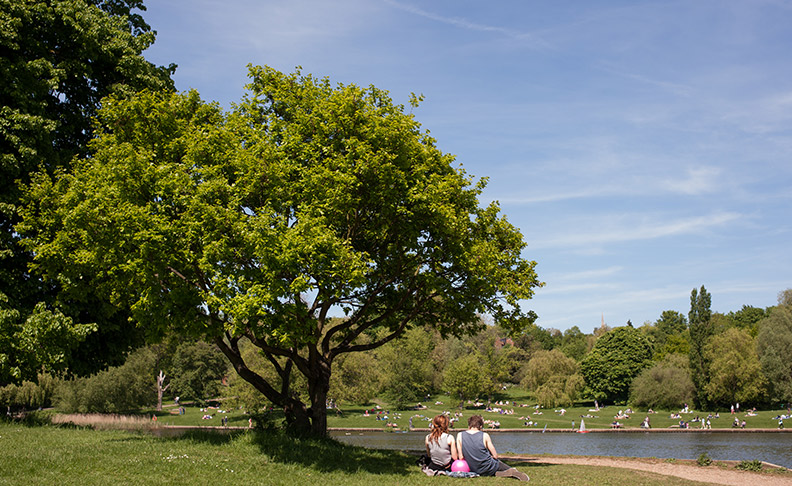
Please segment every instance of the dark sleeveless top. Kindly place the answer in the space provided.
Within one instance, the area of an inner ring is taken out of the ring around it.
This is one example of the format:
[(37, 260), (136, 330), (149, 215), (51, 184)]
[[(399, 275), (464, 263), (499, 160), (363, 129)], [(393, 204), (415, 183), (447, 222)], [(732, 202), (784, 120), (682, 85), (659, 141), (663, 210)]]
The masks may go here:
[(499, 467), (499, 461), (493, 458), (490, 452), (484, 444), (483, 437), (484, 433), (480, 431), (473, 434), (463, 431), (458, 434), (457, 439), (457, 445), (461, 447), (463, 457), (467, 462), (471, 471), (477, 473), (482, 476), (493, 476)]

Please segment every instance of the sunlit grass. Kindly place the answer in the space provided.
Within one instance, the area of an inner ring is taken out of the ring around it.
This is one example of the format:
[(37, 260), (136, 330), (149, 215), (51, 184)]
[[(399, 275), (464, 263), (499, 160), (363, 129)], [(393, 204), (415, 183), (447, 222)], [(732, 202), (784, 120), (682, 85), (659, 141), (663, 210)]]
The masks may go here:
[[(352, 485), (424, 485), (455, 484), (460, 480), (443, 477), (427, 477), (415, 466), (414, 457), (402, 452), (372, 450), (340, 444), (330, 439), (294, 439), (275, 431), (241, 431), (235, 434), (219, 434), (207, 432), (189, 432), (174, 438), (159, 438), (152, 435), (115, 430), (96, 430), (48, 426), (30, 427), (13, 424), (0, 424), (0, 446), (3, 452), (0, 462), (0, 485), (27, 486), (66, 484), (85, 486), (114, 484), (135, 485), (183, 484), (216, 486), (231, 485)], [(532, 484), (560, 486), (603, 484), (657, 486), (694, 485), (698, 483), (646, 473), (601, 467), (561, 466), (538, 462), (517, 465), (530, 475)], [(499, 485), (514, 484), (514, 480), (503, 478), (480, 478), (476, 484)]]
[[(678, 414), (680, 410), (658, 410), (652, 414), (635, 410), (627, 418), (615, 419), (620, 410), (625, 414), (629, 407), (623, 406), (608, 406), (595, 410), (593, 403), (574, 407), (566, 407), (562, 415), (562, 407), (551, 409), (535, 408), (535, 403), (526, 396), (515, 393), (507, 400), (502, 401), (507, 404), (490, 403), (491, 412), (486, 410), (486, 404), (478, 406), (465, 402), (460, 409), (460, 402), (447, 396), (437, 396), (420, 403), (427, 409), (394, 410), (382, 405), (379, 411), (376, 404), (341, 407), (343, 414), (328, 411), (328, 423), (330, 427), (345, 428), (374, 428), (390, 430), (388, 423), (395, 424), (400, 431), (409, 428), (411, 417), (413, 428), (427, 428), (432, 417), (440, 413), (461, 414), (460, 420), (456, 423), (455, 428), (465, 428), (469, 417), (474, 414), (480, 414), (487, 421), (498, 422), (501, 429), (554, 429), (571, 430), (578, 427), (582, 418), (588, 429), (611, 429), (611, 424), (616, 420), (624, 428), (638, 429), (645, 417), (649, 416), (652, 429), (665, 429), (678, 428), (680, 420), (688, 421), (691, 429), (701, 429), (701, 422), (691, 422), (696, 418), (705, 419), (711, 414), (710, 422), (713, 429), (731, 429), (734, 417), (746, 422), (746, 429), (776, 429), (779, 421), (773, 418), (789, 412), (785, 410), (758, 411), (754, 417), (743, 412), (733, 415), (728, 412), (708, 411), (694, 411), (680, 414), (680, 418), (672, 418), (672, 414)], [(380, 417), (387, 415), (388, 420), (377, 420), (377, 411), (383, 412)]]
[[(606, 406), (597, 411), (593, 407), (593, 403), (566, 408), (563, 416), (559, 408), (551, 409), (535, 408), (535, 403), (520, 389), (510, 389), (502, 406), (495, 401), (490, 403), (491, 409), (499, 411), (486, 411), (486, 405), (461, 404), (447, 396), (436, 396), (420, 403), (425, 409), (394, 410), (382, 401), (361, 405), (341, 404), (340, 411), (327, 409), (329, 428), (361, 428), (387, 430), (427, 429), (431, 418), (440, 413), (462, 414), (454, 428), (464, 428), (470, 415), (481, 414), (485, 420), (499, 423), (501, 429), (542, 430), (571, 430), (578, 427), (582, 418), (588, 429), (610, 429), (612, 422), (618, 421), (624, 429), (638, 429), (645, 417), (649, 416), (652, 429), (678, 429), (680, 419), (690, 423), (690, 429), (701, 429), (701, 422), (691, 422), (697, 417), (705, 420), (709, 414), (712, 429), (731, 430), (734, 418), (746, 422), (746, 429), (777, 429), (779, 421), (773, 417), (789, 412), (785, 410), (772, 410), (758, 411), (755, 416), (749, 416), (744, 412), (732, 415), (727, 411), (693, 411), (675, 419), (671, 416), (681, 410), (659, 410), (652, 414), (635, 410), (625, 419), (615, 419), (619, 411), (626, 412), (626, 406)], [(70, 422), (80, 425), (90, 424), (98, 428), (106, 427), (141, 428), (164, 426), (220, 427), (224, 416), (229, 428), (247, 428), (251, 420), (256, 423), (262, 420), (280, 423), (283, 418), (282, 412), (277, 410), (251, 413), (243, 409), (226, 407), (206, 408), (190, 405), (182, 406), (185, 414), (178, 414), (179, 406), (170, 403), (161, 411), (150, 410), (127, 416), (95, 414), (53, 414), (55, 422)]]

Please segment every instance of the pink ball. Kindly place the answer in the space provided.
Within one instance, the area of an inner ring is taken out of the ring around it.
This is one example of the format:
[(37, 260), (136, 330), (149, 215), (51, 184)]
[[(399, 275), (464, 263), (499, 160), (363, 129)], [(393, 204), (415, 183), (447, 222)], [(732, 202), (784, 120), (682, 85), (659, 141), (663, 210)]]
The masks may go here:
[(464, 460), (456, 460), (452, 463), (451, 467), (451, 471), (460, 472), (470, 472), (470, 469), (468, 463)]

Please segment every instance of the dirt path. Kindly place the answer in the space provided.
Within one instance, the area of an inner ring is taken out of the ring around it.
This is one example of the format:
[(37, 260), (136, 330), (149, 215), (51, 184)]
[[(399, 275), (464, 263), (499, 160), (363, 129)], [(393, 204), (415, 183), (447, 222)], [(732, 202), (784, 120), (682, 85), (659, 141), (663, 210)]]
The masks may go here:
[(732, 468), (727, 469), (716, 466), (702, 467), (693, 464), (637, 459), (626, 459), (603, 457), (590, 457), (578, 456), (574, 457), (544, 456), (535, 457), (519, 456), (513, 457), (508, 458), (522, 460), (528, 463), (537, 464), (565, 464), (612, 467), (636, 470), (677, 477), (689, 480), (720, 485), (741, 486), (747, 485), (756, 486), (792, 486), (792, 474), (757, 473), (737, 470)]

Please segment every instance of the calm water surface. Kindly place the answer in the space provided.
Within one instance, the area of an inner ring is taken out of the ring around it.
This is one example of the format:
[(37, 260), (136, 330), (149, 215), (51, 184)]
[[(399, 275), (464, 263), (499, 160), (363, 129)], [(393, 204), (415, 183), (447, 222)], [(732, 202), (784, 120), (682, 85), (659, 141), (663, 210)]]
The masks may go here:
[[(623, 433), (592, 433), (586, 434), (564, 433), (544, 433), (538, 432), (494, 432), (491, 436), (498, 452), (520, 454), (539, 454), (648, 457), (686, 459), (695, 459), (705, 452), (714, 460), (760, 460), (792, 469), (792, 433), (734, 433), (730, 432), (660, 433), (635, 432)], [(335, 431), (330, 434), (345, 443), (374, 448), (404, 450), (422, 450), (426, 432), (393, 433), (377, 432), (339, 432)]]

